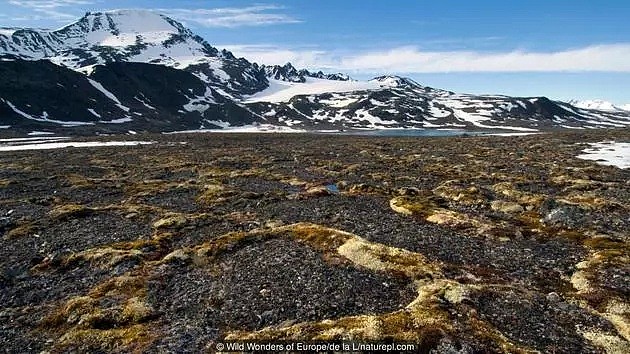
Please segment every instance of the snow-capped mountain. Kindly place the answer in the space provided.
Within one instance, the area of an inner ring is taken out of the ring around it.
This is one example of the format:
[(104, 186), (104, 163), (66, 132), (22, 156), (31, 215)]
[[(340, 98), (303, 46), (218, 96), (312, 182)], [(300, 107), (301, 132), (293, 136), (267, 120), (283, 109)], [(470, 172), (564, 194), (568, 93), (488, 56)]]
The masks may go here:
[(178, 68), (184, 68), (204, 58), (218, 57), (219, 52), (179, 23), (165, 16), (147, 11), (122, 10), (100, 13), (88, 13), (78, 21), (53, 31), (25, 29), (3, 34), (0, 31), (0, 45), (5, 53), (26, 59), (47, 59), (70, 68), (80, 68), (113, 61), (124, 61), (157, 63)]
[(533, 131), (555, 127), (567, 128), (600, 127), (622, 127), (630, 125), (630, 114), (620, 114), (616, 112), (604, 112), (577, 108), (563, 102), (550, 100), (544, 97), (518, 97), (460, 94), (423, 86), (410, 79), (396, 76), (381, 76), (367, 82), (351, 81), (344, 82), (328, 80), (308, 79), (303, 83), (286, 82), (273, 80), (269, 88), (250, 97), (245, 101), (251, 109), (266, 117), (272, 123), (304, 129), (366, 129), (393, 128), (397, 129), (416, 128), (504, 129), (518, 131)]
[(617, 106), (610, 102), (602, 100), (569, 100), (567, 103), (579, 108), (586, 109), (604, 111), (630, 111), (630, 104), (625, 105), (621, 106)]
[(231, 127), (248, 125), (271, 126), (308, 130), (329, 129), (431, 128), (498, 129), (529, 131), (551, 128), (585, 128), (622, 127), (630, 125), (630, 112), (604, 104), (553, 101), (543, 97), (520, 98), (501, 96), (459, 94), (424, 86), (410, 79), (396, 76), (381, 76), (368, 81), (356, 81), (343, 74), (328, 74), (297, 69), (290, 63), (280, 66), (259, 65), (214, 47), (178, 22), (166, 16), (143, 10), (116, 10), (106, 12), (88, 13), (77, 21), (57, 30), (0, 29), (0, 127), (7, 129), (72, 130), (86, 132), (165, 131)]
[(77, 21), (54, 31), (26, 29), (0, 31), (0, 56), (30, 60), (47, 59), (54, 63), (79, 71), (89, 73), (95, 65), (100, 65), (112, 62), (140, 62), (167, 66), (192, 72), (202, 80), (231, 94), (252, 93), (266, 87), (266, 81), (258, 66), (245, 60), (234, 57), (230, 52), (218, 50), (178, 22), (168, 17), (151, 11), (141, 10), (116, 10), (106, 12), (88, 13)]

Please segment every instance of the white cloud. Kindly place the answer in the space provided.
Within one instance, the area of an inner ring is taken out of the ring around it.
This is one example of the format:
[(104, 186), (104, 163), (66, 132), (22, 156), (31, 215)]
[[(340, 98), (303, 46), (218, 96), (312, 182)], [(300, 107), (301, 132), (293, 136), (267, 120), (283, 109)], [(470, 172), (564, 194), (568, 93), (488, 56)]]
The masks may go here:
[(185, 21), (192, 22), (205, 27), (226, 27), (230, 28), (235, 27), (298, 23), (302, 21), (281, 12), (285, 8), (277, 5), (255, 5), (241, 8), (221, 8), (199, 9), (158, 9), (157, 11), (168, 15), (174, 18)]
[[(165, 14), (176, 19), (206, 27), (225, 27), (230, 28), (237, 27), (297, 23), (302, 21), (282, 12), (286, 7), (269, 4), (267, 5), (256, 5), (241, 7), (207, 8), (187, 9), (183, 8), (165, 9), (157, 9), (153, 11)], [(103, 0), (8, 0), (8, 4), (27, 9), (28, 13), (14, 16), (13, 20), (22, 21), (35, 21), (46, 20), (69, 21), (77, 18), (77, 12), (82, 5), (92, 5)]]
[(94, 1), (80, 0), (9, 0), (8, 2), (13, 5), (15, 5), (30, 8), (55, 8), (67, 6), (81, 5), (90, 4)]
[(76, 18), (75, 14), (63, 12), (58, 9), (80, 5), (94, 4), (94, 1), (84, 0), (8, 0), (9, 4), (29, 9), (35, 12), (35, 14), (30, 14), (14, 18), (14, 20), (61, 20), (59, 21), (70, 20)]
[(244, 57), (251, 61), (263, 64), (284, 64), (288, 62), (299, 68), (311, 68), (315, 67), (322, 68), (333, 68), (336, 64), (331, 57), (331, 53), (321, 50), (311, 48), (303, 49), (291, 49), (278, 47), (271, 45), (215, 45), (219, 48), (224, 48), (234, 53), (235, 55)]
[(280, 64), (290, 61), (301, 67), (316, 69), (328, 69), (364, 73), (435, 73), (458, 72), (552, 72), (571, 71), (630, 72), (630, 43), (596, 45), (552, 52), (515, 51), (501, 52), (451, 51), (423, 51), (415, 47), (400, 47), (389, 50), (357, 53), (337, 53), (309, 48), (294, 49), (272, 46), (229, 45), (225, 46), (236, 54), (260, 63), (271, 64)]

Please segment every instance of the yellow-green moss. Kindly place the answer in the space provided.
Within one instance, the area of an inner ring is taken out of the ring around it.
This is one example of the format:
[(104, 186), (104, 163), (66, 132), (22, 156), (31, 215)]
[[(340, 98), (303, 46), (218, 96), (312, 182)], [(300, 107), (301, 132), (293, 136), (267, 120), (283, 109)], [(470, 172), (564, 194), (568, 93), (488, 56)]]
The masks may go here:
[(522, 205), (528, 205), (534, 207), (538, 207), (545, 199), (544, 195), (529, 193), (518, 190), (511, 182), (499, 182), (501, 183), (493, 184), (492, 189), (497, 193), (506, 196), (515, 200)]
[(99, 297), (106, 296), (110, 294), (125, 294), (131, 296), (129, 297), (144, 295), (146, 283), (146, 279), (141, 276), (123, 275), (109, 279), (95, 287), (90, 291), (89, 295), (93, 297)]
[[(53, 351), (63, 351), (74, 348), (94, 350), (131, 352), (136, 350), (140, 351), (155, 338), (155, 334), (150, 331), (145, 322), (154, 316), (154, 310), (148, 305), (144, 299), (146, 295), (146, 279), (140, 276), (126, 275), (109, 279), (93, 288), (86, 295), (74, 297), (69, 299), (46, 317), (41, 323), (43, 330), (60, 333), (61, 337), (54, 343)], [(102, 304), (108, 304), (105, 309)]]
[(226, 190), (224, 186), (220, 184), (206, 184), (197, 198), (197, 201), (202, 203), (209, 204), (213, 202), (218, 198), (221, 197), (222, 193)]
[(254, 332), (234, 331), (226, 334), (226, 340), (344, 340), (375, 341), (387, 339), (398, 341), (408, 341), (418, 343), (421, 347), (434, 345), (438, 339), (453, 330), (448, 313), (441, 308), (438, 297), (439, 290), (446, 285), (443, 281), (439, 281), (435, 283), (419, 283), (418, 296), (413, 302), (404, 309), (397, 311), (380, 315), (363, 315), (346, 317), (334, 320), (325, 320), (318, 322), (306, 322), (282, 328), (270, 327)]
[(126, 321), (137, 323), (142, 322), (154, 315), (154, 309), (147, 303), (139, 297), (132, 297), (126, 301), (123, 308), (122, 315)]
[(594, 344), (604, 349), (607, 354), (626, 354), (630, 352), (630, 341), (624, 339), (612, 334), (608, 333), (604, 333), (600, 331), (585, 331), (581, 333), (586, 339), (590, 341)]
[(358, 265), (369, 269), (373, 271), (388, 273), (403, 274), (412, 279), (418, 279), (426, 277), (437, 278), (442, 276), (440, 272), (439, 266), (429, 262), (423, 255), (416, 253), (367, 241), (357, 236), (350, 238), (342, 245), (338, 249), (339, 254), (347, 258), (354, 263)]
[(14, 239), (16, 239), (29, 236), (33, 233), (34, 229), (33, 225), (29, 223), (25, 223), (14, 228), (5, 234), (4, 238), (9, 240)]
[(187, 219), (184, 215), (180, 214), (171, 213), (153, 223), (153, 227), (156, 229), (165, 228), (178, 228), (183, 226), (187, 223)]
[(83, 205), (73, 204), (66, 204), (64, 205), (57, 206), (51, 210), (48, 214), (51, 218), (56, 219), (65, 219), (73, 217), (79, 217), (88, 215), (92, 213), (94, 210)]
[(349, 239), (353, 237), (353, 235), (347, 232), (321, 226), (316, 224), (304, 223), (299, 223), (278, 228), (277, 230), (281, 232), (287, 231), (291, 233), (293, 237), (309, 245), (310, 246), (323, 252), (336, 252), (337, 248), (344, 244)]
[(142, 324), (138, 324), (127, 327), (103, 330), (95, 329), (87, 329), (70, 331), (65, 333), (54, 345), (55, 350), (64, 351), (69, 348), (88, 348), (95, 350), (106, 352), (125, 352), (142, 353), (150, 343), (156, 339), (157, 334)]
[(386, 194), (386, 189), (380, 186), (373, 185), (365, 183), (355, 184), (348, 186), (346, 194), (352, 195), (373, 194)]
[(76, 174), (70, 174), (63, 177), (74, 187), (86, 187), (94, 184), (93, 183), (92, 180), (84, 176)]
[(391, 199), (389, 203), (391, 209), (398, 213), (405, 215), (410, 215), (427, 216), (431, 214), (434, 210), (438, 208), (438, 204), (431, 198), (426, 196), (398, 196)]
[(515, 202), (497, 200), (492, 202), (491, 203), (491, 208), (492, 210), (501, 212), (506, 213), (520, 213), (524, 211), (524, 208), (519, 204)]
[(433, 193), (445, 199), (466, 205), (479, 205), (487, 202), (486, 198), (481, 194), (479, 188), (474, 185), (468, 185), (458, 180), (451, 180), (443, 183), (434, 189), (433, 188)]
[(89, 262), (94, 266), (104, 269), (108, 269), (126, 260), (135, 259), (139, 259), (142, 254), (142, 252), (136, 249), (118, 249), (111, 247), (103, 247), (88, 250), (73, 254), (64, 260), (65, 265), (83, 261)]

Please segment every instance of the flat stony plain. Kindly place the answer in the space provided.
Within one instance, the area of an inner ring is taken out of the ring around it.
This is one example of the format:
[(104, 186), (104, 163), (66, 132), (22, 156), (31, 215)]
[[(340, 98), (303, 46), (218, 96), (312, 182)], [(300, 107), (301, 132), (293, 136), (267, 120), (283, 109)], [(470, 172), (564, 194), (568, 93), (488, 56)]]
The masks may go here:
[(372, 137), (298, 134), (190, 134), (106, 138), (156, 141), (155, 145), (7, 152), (0, 155), (0, 349), (9, 352), (212, 352), (217, 341), (332, 340), (415, 342), (423, 352), (452, 353), (461, 352), (630, 353), (630, 171), (575, 158), (587, 144), (605, 140), (630, 141), (630, 130), (585, 131), (514, 137)]

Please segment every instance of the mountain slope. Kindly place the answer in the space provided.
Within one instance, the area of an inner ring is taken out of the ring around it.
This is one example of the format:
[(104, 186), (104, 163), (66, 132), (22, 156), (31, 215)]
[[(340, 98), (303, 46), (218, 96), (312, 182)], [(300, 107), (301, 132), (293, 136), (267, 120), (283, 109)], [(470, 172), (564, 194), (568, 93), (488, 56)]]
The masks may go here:
[(225, 124), (238, 125), (250, 124), (254, 121), (252, 113), (208, 87), (204, 82), (191, 73), (162, 66), (140, 63), (111, 63), (97, 66), (88, 76), (54, 64), (46, 60), (34, 61), (15, 60), (0, 62), (0, 124), (28, 130), (80, 127), (91, 131), (122, 132), (129, 130), (152, 131), (156, 132), (183, 129), (218, 128)]

